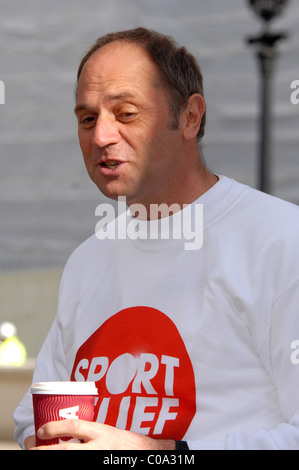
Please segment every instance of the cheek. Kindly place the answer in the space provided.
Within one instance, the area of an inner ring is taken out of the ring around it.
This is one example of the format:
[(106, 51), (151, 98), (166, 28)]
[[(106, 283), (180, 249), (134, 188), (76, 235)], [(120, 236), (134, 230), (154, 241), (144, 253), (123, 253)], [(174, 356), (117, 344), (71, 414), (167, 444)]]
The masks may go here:
[(91, 163), (91, 148), (90, 139), (85, 135), (80, 135), (78, 132), (79, 143), (85, 166), (87, 170), (89, 175), (91, 176), (91, 171), (92, 167)]
[(134, 130), (128, 138), (127, 142), (140, 153), (144, 153), (146, 154), (152, 152), (156, 149), (162, 146), (165, 139), (165, 133), (161, 128), (163, 125), (162, 121), (158, 122), (157, 120), (153, 121), (149, 119), (147, 123), (139, 128)]
[(91, 145), (91, 135), (90, 137), (89, 133), (83, 132), (79, 130), (78, 131), (78, 138), (80, 147), (84, 157), (85, 159), (85, 154), (86, 154), (90, 151)]

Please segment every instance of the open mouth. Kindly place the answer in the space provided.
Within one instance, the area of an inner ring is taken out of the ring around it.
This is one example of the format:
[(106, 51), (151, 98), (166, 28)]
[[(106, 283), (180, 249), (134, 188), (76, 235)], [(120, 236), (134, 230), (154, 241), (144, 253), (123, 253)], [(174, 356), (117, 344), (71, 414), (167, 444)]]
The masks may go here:
[(109, 169), (116, 169), (121, 163), (121, 162), (113, 160), (107, 162), (101, 163), (101, 167), (102, 166)]

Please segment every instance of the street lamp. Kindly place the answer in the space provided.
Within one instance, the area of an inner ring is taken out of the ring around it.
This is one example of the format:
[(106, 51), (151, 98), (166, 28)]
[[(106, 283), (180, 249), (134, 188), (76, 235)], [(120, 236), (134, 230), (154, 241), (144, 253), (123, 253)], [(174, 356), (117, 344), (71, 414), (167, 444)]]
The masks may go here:
[(260, 128), (259, 169), (259, 189), (267, 193), (271, 193), (271, 148), (272, 144), (271, 137), (271, 95), (272, 77), (274, 69), (274, 63), (277, 56), (277, 52), (276, 45), (279, 40), (287, 38), (287, 34), (283, 32), (278, 32), (274, 33), (270, 32), (270, 23), (275, 17), (279, 16), (289, 0), (247, 0), (250, 6), (258, 16), (262, 19), (264, 28), (262, 34), (256, 37), (248, 38), (247, 42), (251, 45), (255, 45), (261, 74), (261, 105)]

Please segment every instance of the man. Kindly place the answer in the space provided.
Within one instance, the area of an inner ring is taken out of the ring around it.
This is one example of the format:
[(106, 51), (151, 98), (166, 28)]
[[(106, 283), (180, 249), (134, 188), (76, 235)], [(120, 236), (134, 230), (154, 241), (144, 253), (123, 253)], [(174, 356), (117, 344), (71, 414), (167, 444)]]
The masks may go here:
[[(298, 207), (207, 171), (198, 149), (198, 143), (204, 134), (205, 108), (200, 70), (193, 57), (166, 36), (140, 28), (101, 37), (84, 58), (79, 68), (75, 110), (78, 120), (78, 136), (88, 173), (100, 190), (109, 198), (125, 197), (129, 210), (84, 243), (74, 252), (67, 264), (62, 278), (57, 316), (37, 359), (34, 381), (60, 380), (95, 381), (99, 391), (95, 409), (95, 422), (67, 420), (45, 424), (38, 432), (40, 438), (70, 436), (83, 440), (83, 444), (65, 443), (52, 447), (62, 449), (175, 449), (188, 447), (194, 449), (299, 449), (299, 397), (297, 391), (299, 371), (293, 356), (299, 329)], [(28, 449), (35, 445), (30, 390), (15, 411), (16, 439)], [(203, 205), (203, 244), (195, 250), (186, 249), (186, 238), (174, 236), (182, 220), (184, 225), (188, 214), (197, 231), (195, 208)], [(164, 208), (175, 207), (173, 216), (162, 210), (159, 228), (150, 213), (154, 204)], [(111, 226), (119, 237), (107, 237)], [(124, 236), (123, 225), (130, 230)], [(166, 230), (163, 221), (170, 222)]]

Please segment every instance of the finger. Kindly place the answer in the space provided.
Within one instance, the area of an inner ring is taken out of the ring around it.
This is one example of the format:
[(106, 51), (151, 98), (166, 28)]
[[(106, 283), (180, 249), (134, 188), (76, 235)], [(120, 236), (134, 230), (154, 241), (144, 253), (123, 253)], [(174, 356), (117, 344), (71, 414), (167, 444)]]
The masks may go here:
[(24, 443), (24, 447), (27, 451), (28, 450), (35, 446), (36, 444), (36, 440), (35, 435), (32, 435), (25, 438)]
[(101, 430), (101, 426), (97, 423), (81, 420), (64, 419), (66, 420), (49, 422), (44, 425), (38, 430), (37, 435), (40, 439), (52, 439), (58, 437), (64, 437), (68, 436), (86, 441), (96, 438)]
[(29, 450), (82, 450), (82, 446), (84, 446), (84, 444), (79, 444), (81, 443), (76, 444), (72, 443), (68, 444), (67, 442), (62, 442), (64, 443), (56, 444), (49, 445), (34, 447)]

